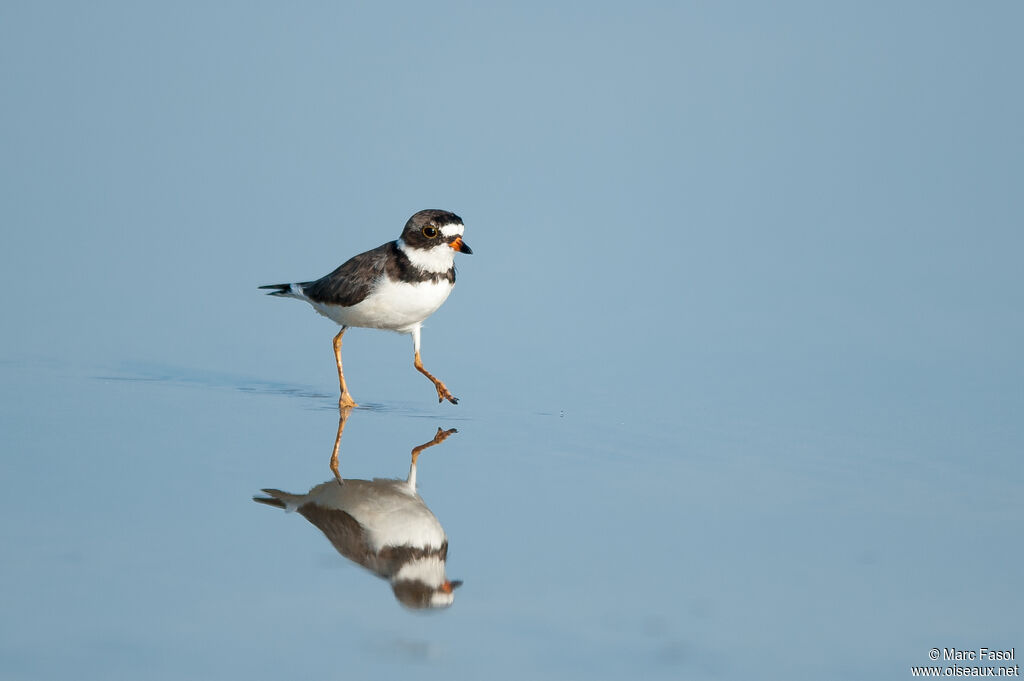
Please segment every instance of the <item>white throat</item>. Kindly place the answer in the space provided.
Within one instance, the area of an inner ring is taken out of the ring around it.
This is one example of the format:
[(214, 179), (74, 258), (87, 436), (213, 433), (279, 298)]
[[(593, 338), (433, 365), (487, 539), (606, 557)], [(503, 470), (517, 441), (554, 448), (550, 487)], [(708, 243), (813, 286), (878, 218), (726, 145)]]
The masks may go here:
[(443, 273), (449, 271), (454, 263), (455, 251), (446, 244), (442, 244), (429, 249), (421, 249), (409, 247), (402, 239), (397, 239), (397, 246), (409, 259), (413, 265), (425, 271), (433, 273)]
[(446, 563), (437, 556), (433, 555), (414, 559), (406, 563), (390, 578), (392, 582), (404, 580), (420, 581), (432, 587), (438, 587), (446, 581)]

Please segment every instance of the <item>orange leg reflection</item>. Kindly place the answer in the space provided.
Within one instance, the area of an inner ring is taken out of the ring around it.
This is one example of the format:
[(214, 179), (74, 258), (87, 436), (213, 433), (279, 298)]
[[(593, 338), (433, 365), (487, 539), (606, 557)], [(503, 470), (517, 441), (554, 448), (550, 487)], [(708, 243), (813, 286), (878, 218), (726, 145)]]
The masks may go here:
[(432, 440), (414, 448), (411, 453), (411, 462), (407, 482), (412, 489), (416, 490), (416, 482), (417, 462), (420, 454), (426, 449), (432, 446), (439, 444), (445, 440), (451, 435), (457, 432), (457, 429), (450, 429), (446, 431), (438, 427), (437, 432)]
[(440, 428), (438, 428), (434, 438), (430, 441), (413, 448), (411, 453), (412, 463), (416, 464), (419, 456), (422, 451), (432, 446), (439, 444), (445, 440), (451, 435), (458, 432), (457, 429), (453, 428), (445, 431)]
[(334, 445), (330, 462), (330, 467), (332, 472), (339, 483), (344, 483), (340, 475), (338, 467), (339, 466), (338, 455), (340, 443), (346, 422), (352, 409), (351, 407), (341, 407), (339, 410), (339, 421), (336, 438)]
[[(410, 472), (408, 480), (415, 490), (416, 464), (421, 453), (428, 448), (443, 442), (451, 435), (458, 432), (455, 428), (444, 430), (439, 427), (432, 440), (412, 448)], [(340, 484), (344, 484), (344, 479), (340, 476), (339, 465), (339, 449), (345, 425), (352, 410), (350, 407), (344, 407), (339, 410), (339, 423), (330, 461), (330, 468), (335, 478)]]

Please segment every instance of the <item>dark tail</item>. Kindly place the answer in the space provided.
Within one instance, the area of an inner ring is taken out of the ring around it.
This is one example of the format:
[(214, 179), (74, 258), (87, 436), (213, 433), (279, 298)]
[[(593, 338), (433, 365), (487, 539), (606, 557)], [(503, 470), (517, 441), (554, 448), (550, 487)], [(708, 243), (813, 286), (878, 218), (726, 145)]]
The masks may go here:
[(274, 496), (268, 497), (260, 497), (254, 496), (253, 499), (256, 502), (275, 507), (285, 509), (286, 507), (285, 501), (277, 497), (276, 495), (285, 495), (280, 490), (272, 489), (265, 489), (261, 491)]
[(260, 286), (257, 288), (266, 290), (273, 289), (266, 295), (279, 296), (286, 296), (290, 295), (290, 290), (291, 284), (277, 284), (273, 285), (266, 285)]

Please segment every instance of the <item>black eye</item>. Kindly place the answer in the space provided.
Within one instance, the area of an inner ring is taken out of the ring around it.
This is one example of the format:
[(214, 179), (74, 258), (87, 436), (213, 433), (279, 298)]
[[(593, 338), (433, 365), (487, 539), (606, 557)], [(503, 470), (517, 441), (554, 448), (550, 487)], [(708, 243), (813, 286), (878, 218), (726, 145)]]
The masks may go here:
[(422, 234), (426, 237), (432, 239), (438, 237), (438, 231), (435, 227), (431, 226), (426, 226), (422, 228)]

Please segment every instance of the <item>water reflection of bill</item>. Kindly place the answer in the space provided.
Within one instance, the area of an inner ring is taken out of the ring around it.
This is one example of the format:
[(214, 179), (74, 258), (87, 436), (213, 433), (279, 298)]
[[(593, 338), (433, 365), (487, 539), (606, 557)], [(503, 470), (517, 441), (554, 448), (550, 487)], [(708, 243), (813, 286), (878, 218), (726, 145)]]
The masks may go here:
[(413, 448), (409, 473), (405, 480), (376, 478), (372, 480), (343, 479), (338, 472), (338, 449), (349, 409), (343, 409), (331, 461), (335, 478), (312, 488), (307, 494), (292, 494), (274, 489), (264, 489), (265, 497), (254, 497), (254, 501), (299, 513), (322, 531), (339, 553), (390, 582), (395, 596), (404, 606), (415, 609), (448, 607), (453, 603), (454, 591), (462, 582), (448, 580), (446, 574), (448, 540), (441, 524), (416, 491), (417, 460), (422, 451), (442, 442), (457, 430), (438, 430), (433, 440)]

